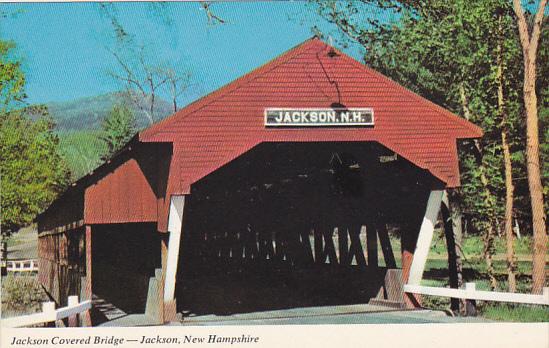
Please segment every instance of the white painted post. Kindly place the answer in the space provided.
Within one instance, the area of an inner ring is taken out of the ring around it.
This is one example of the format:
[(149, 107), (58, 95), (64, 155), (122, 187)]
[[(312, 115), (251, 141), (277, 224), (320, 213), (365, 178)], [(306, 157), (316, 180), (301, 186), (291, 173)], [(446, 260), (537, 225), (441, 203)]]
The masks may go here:
[(42, 305), (42, 312), (44, 313), (48, 313), (48, 314), (56, 312), (55, 311), (55, 302), (43, 302)]
[(52, 302), (43, 302), (42, 305), (42, 313), (44, 317), (48, 321), (43, 321), (46, 322), (51, 322), (56, 321), (56, 317), (55, 302), (51, 301)]
[(469, 282), (465, 284), (465, 288), (467, 299), (474, 299), (475, 294), (476, 290), (476, 284), (473, 282)]
[[(68, 326), (71, 327), (77, 327), (78, 325), (78, 321), (77, 314), (73, 314), (68, 317)], [(79, 296), (69, 296), (68, 299), (68, 307), (72, 307), (77, 306), (79, 302), (78, 297)]]
[(473, 282), (467, 282), (469, 283), (465, 283), (465, 314), (468, 316), (476, 316), (477, 312), (476, 304), (475, 300), (476, 290), (476, 284)]
[(429, 196), (425, 213), (420, 229), (416, 246), (410, 270), (410, 274), (408, 280), (408, 284), (415, 285), (419, 285), (422, 278), (428, 254), (432, 240), (434, 228), (437, 220), (440, 209), (443, 194), (444, 190), (432, 190)]
[(176, 277), (179, 255), (180, 239), (181, 235), (185, 195), (172, 195), (171, 200), (168, 221), (169, 240), (164, 292), (164, 302), (168, 302), (174, 299)]
[(542, 295), (544, 299), (548, 304), (549, 302), (549, 287), (544, 287), (543, 290)]

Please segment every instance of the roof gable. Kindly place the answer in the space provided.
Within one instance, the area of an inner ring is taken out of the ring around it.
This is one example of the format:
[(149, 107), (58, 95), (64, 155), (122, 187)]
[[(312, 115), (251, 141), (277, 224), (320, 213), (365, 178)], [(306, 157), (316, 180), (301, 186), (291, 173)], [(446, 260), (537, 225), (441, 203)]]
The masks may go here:
[[(456, 139), (480, 137), (483, 132), (476, 126), (408, 90), (350, 57), (336, 50), (315, 38), (307, 41), (251, 72), (189, 105), (168, 118), (141, 132), (138, 140), (145, 142), (174, 142), (174, 156), (178, 156), (178, 179), (183, 190), (199, 179), (258, 144), (267, 141), (377, 141), (401, 155), (420, 167), (428, 170), (450, 186), (459, 185), (459, 174), (457, 164)], [(374, 109), (375, 126), (371, 128), (330, 128), (326, 127), (291, 129), (269, 129), (264, 126), (264, 109), (268, 107), (313, 108), (330, 107), (335, 102), (349, 107), (368, 107)]]

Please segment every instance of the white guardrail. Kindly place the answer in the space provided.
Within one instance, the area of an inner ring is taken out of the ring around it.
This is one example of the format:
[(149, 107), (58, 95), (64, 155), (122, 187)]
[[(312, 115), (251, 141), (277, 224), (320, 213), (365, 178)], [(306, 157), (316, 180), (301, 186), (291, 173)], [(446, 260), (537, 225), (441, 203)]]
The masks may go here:
[(2, 267), (6, 267), (8, 272), (34, 272), (38, 271), (38, 261), (33, 259), (28, 259), (26, 260), (14, 260), (2, 261), (1, 265)]
[(29, 326), (44, 323), (52, 322), (63, 319), (69, 318), (69, 326), (78, 326), (77, 315), (91, 309), (91, 301), (88, 300), (78, 303), (78, 296), (68, 296), (68, 306), (55, 309), (55, 302), (46, 302), (42, 303), (42, 312), (26, 315), (2, 319), (0, 323), (0, 326), (4, 327), (13, 328)]
[(549, 305), (549, 287), (543, 288), (543, 293), (539, 295), (504, 292), (484, 291), (476, 290), (475, 283), (465, 283), (465, 289), (461, 289), (434, 287), (408, 284), (404, 285), (404, 292), (410, 293), (455, 298), (469, 300), (494, 301), (528, 304)]

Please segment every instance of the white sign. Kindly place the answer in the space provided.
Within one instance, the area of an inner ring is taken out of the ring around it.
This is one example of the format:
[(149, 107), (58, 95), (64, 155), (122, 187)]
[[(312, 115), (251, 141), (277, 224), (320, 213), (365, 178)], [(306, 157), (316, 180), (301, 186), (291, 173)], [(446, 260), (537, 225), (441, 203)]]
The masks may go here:
[(264, 112), (265, 116), (265, 126), (270, 127), (279, 127), (283, 126), (296, 127), (319, 126), (374, 126), (374, 116), (372, 108), (266, 108)]

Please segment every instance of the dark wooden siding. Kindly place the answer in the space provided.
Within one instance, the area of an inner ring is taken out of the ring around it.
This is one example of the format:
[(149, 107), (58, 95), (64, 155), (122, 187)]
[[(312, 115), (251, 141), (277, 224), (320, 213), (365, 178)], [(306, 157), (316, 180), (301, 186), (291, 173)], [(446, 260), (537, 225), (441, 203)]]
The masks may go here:
[(146, 144), (136, 148), (110, 170), (106, 172), (86, 188), (85, 196), (84, 223), (89, 224), (101, 224), (114, 223), (157, 222), (158, 199), (164, 197), (166, 191), (159, 182), (162, 175), (167, 176), (160, 168), (170, 161), (169, 154), (161, 144)]
[(85, 199), (86, 205), (84, 219), (87, 224), (108, 223), (139, 222), (156, 221), (156, 197), (151, 186), (147, 181), (138, 163), (135, 159), (130, 159), (118, 167), (111, 173), (86, 189)]
[(43, 213), (36, 219), (37, 221), (38, 232), (41, 233), (45, 231), (62, 228), (67, 229), (67, 226), (82, 221), (84, 217), (84, 190), (79, 187), (71, 187), (59, 198)]
[(66, 305), (68, 296), (73, 295), (81, 296), (81, 288), (82, 284), (81, 280), (85, 275), (85, 240), (84, 227), (74, 229), (62, 232), (51, 231), (42, 233), (39, 237), (38, 251), (39, 259), (39, 280), (51, 297), (56, 301), (58, 305)]

